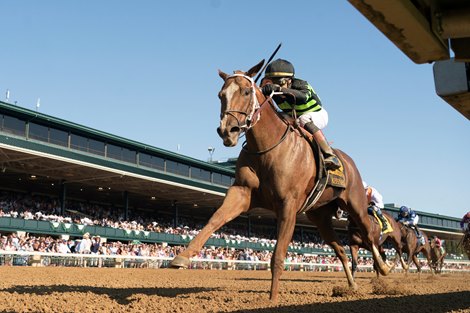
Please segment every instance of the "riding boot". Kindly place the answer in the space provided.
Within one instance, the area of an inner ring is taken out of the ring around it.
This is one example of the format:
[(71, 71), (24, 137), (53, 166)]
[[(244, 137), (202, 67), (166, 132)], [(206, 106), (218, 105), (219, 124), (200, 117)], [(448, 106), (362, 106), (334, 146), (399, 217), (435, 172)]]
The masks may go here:
[(335, 170), (341, 167), (340, 163), (332, 148), (331, 148), (321, 130), (312, 122), (308, 122), (308, 123), (304, 125), (304, 128), (311, 133), (318, 144), (324, 156), (324, 160), (326, 168), (331, 170)]
[(386, 232), (384, 231), (387, 230), (387, 224), (388, 226), (387, 222), (388, 223), (384, 216), (382, 214), (380, 210), (375, 212), (377, 213), (377, 215), (380, 220), (382, 224), (382, 232)]

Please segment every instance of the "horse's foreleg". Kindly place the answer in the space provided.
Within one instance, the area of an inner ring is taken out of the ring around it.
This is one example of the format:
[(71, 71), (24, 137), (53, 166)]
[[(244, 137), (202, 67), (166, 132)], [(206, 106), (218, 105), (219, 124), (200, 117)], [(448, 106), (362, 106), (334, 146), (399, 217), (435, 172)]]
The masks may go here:
[(234, 186), (229, 189), (222, 205), (212, 216), (206, 225), (190, 243), (186, 249), (173, 259), (169, 266), (174, 267), (188, 267), (190, 264), (190, 258), (197, 254), (212, 234), (214, 232), (227, 223), (249, 209), (250, 199), (250, 190), (244, 187)]
[(272, 284), (271, 282), (270, 300), (277, 303), (279, 291), (279, 280), (283, 271), (284, 265), (284, 260), (286, 257), (288, 246), (292, 238), (295, 226), (296, 220), (296, 213), (294, 209), (290, 208), (285, 208), (278, 216), (278, 227), (277, 242), (271, 260)]

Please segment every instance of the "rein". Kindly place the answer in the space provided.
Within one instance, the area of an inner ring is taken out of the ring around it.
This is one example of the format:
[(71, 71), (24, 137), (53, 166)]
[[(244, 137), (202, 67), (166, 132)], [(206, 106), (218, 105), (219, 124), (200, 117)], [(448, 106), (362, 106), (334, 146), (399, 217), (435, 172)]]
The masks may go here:
[[(242, 77), (250, 81), (251, 85), (251, 94), (250, 99), (251, 105), (251, 109), (250, 113), (244, 111), (238, 110), (227, 110), (223, 112), (223, 115), (229, 115), (233, 117), (237, 122), (238, 125), (245, 133), (257, 124), (261, 117), (260, 111), (264, 108), (266, 103), (268, 103), (273, 107), (271, 96), (265, 98), (265, 99), (260, 105), (256, 96), (256, 85), (253, 79), (249, 76), (242, 74), (236, 73), (226, 78), (228, 79), (234, 77)], [(245, 141), (242, 145), (242, 150), (249, 154), (253, 154), (258, 155), (266, 153), (272, 150), (282, 143), (286, 139), (290, 129), (292, 128), (292, 125), (283, 118), (278, 116), (287, 126), (285, 131), (279, 141), (272, 146), (266, 149), (258, 151), (249, 151), (246, 147), (247, 142)], [(240, 125), (241, 124), (239, 120), (234, 114), (235, 113), (241, 114), (246, 116), (244, 124)]]

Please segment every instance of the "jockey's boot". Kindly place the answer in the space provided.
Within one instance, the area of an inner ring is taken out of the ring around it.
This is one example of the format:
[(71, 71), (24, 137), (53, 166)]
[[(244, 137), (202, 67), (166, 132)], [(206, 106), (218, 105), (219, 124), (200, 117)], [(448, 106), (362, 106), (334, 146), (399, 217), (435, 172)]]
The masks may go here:
[(386, 231), (387, 229), (387, 224), (388, 226), (387, 222), (388, 223), (384, 216), (382, 215), (381, 210), (378, 210), (377, 212), (376, 210), (377, 216), (381, 222), (382, 224), (382, 229), (381, 231), (382, 233)]
[(339, 161), (333, 150), (327, 141), (321, 130), (312, 122), (309, 122), (304, 125), (304, 128), (312, 134), (315, 140), (318, 144), (324, 156), (325, 165), (327, 169), (334, 170), (338, 169), (341, 166)]

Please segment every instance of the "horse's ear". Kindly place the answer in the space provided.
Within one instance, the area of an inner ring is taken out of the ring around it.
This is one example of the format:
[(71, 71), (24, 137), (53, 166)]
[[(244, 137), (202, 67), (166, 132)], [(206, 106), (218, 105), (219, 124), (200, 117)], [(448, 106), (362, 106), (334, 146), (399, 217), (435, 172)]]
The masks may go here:
[(229, 75), (223, 72), (219, 69), (218, 72), (220, 77), (225, 81)]
[(249, 70), (246, 74), (247, 76), (252, 77), (253, 77), (259, 72), (263, 65), (265, 61), (263, 58), (257, 65), (256, 65)]

